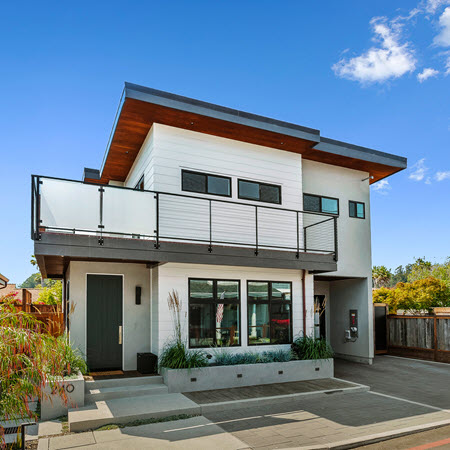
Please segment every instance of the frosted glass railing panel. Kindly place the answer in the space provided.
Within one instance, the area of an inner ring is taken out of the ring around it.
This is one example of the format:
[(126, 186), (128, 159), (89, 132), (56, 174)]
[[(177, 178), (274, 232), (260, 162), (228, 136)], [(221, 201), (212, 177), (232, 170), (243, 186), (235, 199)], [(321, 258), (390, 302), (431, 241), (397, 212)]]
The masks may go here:
[(224, 202), (212, 203), (211, 213), (212, 211), (212, 240), (221, 243), (232, 243), (249, 245), (254, 246), (256, 242), (255, 207), (245, 205), (233, 204), (228, 204)]
[(41, 217), (42, 222), (39, 226), (81, 230), (93, 232), (99, 231), (98, 225), (100, 224), (100, 194), (98, 186), (88, 185), (60, 180), (55, 180), (44, 178), (40, 187), (41, 199), (40, 203)]
[(186, 197), (173, 196), (161, 194), (159, 196), (159, 231), (160, 239), (165, 240), (174, 240), (178, 241), (183, 240), (187, 241), (192, 240), (200, 240), (209, 241), (209, 202), (203, 199)]
[(297, 221), (295, 212), (285, 211), (272, 209), (258, 208), (258, 245), (266, 247), (285, 247), (293, 250), (297, 248)]
[(149, 237), (155, 235), (154, 231), (156, 227), (156, 205), (155, 194), (143, 191), (121, 189), (109, 187), (105, 187), (103, 195), (103, 224), (105, 233), (122, 233), (128, 235), (143, 235)]

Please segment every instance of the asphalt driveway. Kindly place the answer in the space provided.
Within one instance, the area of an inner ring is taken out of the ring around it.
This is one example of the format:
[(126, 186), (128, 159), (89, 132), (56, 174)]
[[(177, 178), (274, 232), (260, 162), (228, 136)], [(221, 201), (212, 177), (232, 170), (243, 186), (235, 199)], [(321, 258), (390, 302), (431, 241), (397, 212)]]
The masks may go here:
[(340, 360), (335, 360), (335, 377), (359, 383), (370, 386), (372, 391), (444, 409), (450, 409), (450, 364), (430, 362), (382, 355), (376, 357), (372, 366)]

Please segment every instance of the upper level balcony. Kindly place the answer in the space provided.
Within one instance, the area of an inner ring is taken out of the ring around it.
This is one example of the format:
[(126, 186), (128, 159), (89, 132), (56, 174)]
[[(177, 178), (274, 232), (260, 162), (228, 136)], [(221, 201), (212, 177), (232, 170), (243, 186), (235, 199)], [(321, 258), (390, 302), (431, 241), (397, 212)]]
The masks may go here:
[(39, 176), (32, 176), (32, 206), (31, 234), (35, 244), (35, 253), (44, 277), (61, 277), (69, 260), (88, 260), (142, 262), (153, 264), (173, 262), (248, 266), (293, 269), (305, 269), (317, 272), (327, 272), (336, 270), (338, 253), (337, 244), (337, 216), (287, 209), (262, 203), (233, 201), (223, 199), (156, 191), (143, 191), (127, 188)]

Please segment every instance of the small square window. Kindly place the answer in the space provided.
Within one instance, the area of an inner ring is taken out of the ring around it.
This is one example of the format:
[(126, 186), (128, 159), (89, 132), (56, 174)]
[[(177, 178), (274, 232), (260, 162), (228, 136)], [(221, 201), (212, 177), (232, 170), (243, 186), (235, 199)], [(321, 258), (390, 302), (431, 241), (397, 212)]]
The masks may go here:
[(260, 200), (264, 202), (276, 203), (279, 204), (280, 202), (280, 190), (279, 186), (267, 185), (261, 184), (260, 187)]
[(363, 202), (349, 201), (349, 215), (350, 217), (364, 219), (365, 217), (365, 205)]

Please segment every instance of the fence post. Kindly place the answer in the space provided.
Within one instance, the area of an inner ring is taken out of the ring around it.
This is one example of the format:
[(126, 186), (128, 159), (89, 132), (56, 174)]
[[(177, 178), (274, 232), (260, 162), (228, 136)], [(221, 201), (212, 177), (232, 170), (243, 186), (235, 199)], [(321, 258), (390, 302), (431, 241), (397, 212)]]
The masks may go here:
[(437, 330), (437, 318), (438, 317), (434, 316), (434, 337), (433, 341), (434, 355), (434, 360), (437, 361), (438, 359), (438, 349)]

